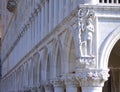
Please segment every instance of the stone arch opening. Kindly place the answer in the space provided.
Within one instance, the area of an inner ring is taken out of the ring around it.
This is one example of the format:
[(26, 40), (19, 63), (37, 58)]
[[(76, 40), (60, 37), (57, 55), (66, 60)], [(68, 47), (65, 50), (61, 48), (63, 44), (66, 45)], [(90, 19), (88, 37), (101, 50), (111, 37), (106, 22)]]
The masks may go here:
[(119, 39), (114, 46), (110, 54), (109, 58), (108, 67), (110, 70), (109, 75), (110, 73), (110, 78), (109, 76), (107, 83), (106, 81), (103, 89), (103, 92), (119, 92), (120, 90), (120, 39)]
[(46, 69), (47, 67), (46, 72), (46, 80), (48, 81), (50, 78), (50, 58), (48, 54), (47, 61), (47, 65)]
[(61, 76), (61, 58), (60, 49), (58, 48), (57, 56), (56, 69), (56, 76), (59, 77)]
[(41, 73), (42, 69), (41, 64), (41, 59), (39, 58), (38, 70), (39, 72), (38, 77), (39, 75), (39, 84), (41, 81)]
[(71, 73), (75, 73), (75, 68), (76, 60), (75, 47), (73, 39), (73, 37), (70, 44), (69, 57), (69, 72)]
[(37, 81), (38, 78), (38, 74), (37, 76), (38, 71), (37, 67), (38, 68), (39, 55), (40, 54), (36, 53), (33, 55), (33, 63), (34, 61), (33, 66), (33, 83), (36, 87), (38, 80)]

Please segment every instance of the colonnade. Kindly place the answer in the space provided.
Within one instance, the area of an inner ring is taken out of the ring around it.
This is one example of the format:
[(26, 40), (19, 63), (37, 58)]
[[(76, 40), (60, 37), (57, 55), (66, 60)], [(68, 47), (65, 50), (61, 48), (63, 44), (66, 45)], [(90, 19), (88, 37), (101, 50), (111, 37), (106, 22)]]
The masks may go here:
[[(69, 29), (67, 30), (62, 31), (62, 34), (58, 32), (58, 33), (56, 36), (54, 35), (50, 42), (44, 43), (41, 48), (41, 46), (36, 48), (18, 65), (9, 73), (3, 77), (3, 78), (1, 81), (1, 92), (102, 92), (102, 88), (105, 80), (107, 80), (108, 75), (105, 75), (109, 72), (108, 71), (100, 70), (94, 69), (96, 70), (88, 70), (84, 69), (76, 72), (76, 59), (74, 42), (71, 31)], [(55, 37), (58, 36), (57, 38)]]

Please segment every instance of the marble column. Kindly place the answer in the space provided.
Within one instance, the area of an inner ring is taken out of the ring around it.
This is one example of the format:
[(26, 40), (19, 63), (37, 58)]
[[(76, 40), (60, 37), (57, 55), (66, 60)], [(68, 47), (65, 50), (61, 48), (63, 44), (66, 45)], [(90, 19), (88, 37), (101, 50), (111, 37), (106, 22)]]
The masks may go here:
[(64, 85), (62, 80), (58, 79), (54, 79), (52, 82), (54, 87), (54, 92), (64, 92)]
[(103, 89), (104, 83), (107, 79), (108, 81), (109, 73), (108, 75), (108, 70), (100, 70), (94, 69), (92, 70), (87, 69), (81, 70), (80, 71), (82, 72), (76, 73), (76, 78), (79, 82), (82, 89), (82, 92), (102, 92), (102, 87)]
[(78, 81), (77, 81), (75, 76), (73, 75), (75, 74), (67, 74), (69, 75), (65, 75), (63, 78), (64, 81), (66, 86), (66, 92), (77, 92), (78, 86)]

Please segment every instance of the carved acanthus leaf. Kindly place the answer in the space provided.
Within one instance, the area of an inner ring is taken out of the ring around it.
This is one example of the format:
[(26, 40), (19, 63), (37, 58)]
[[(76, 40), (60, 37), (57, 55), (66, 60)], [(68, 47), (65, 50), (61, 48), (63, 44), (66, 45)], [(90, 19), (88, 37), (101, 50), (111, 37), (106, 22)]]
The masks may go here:
[(109, 75), (108, 72), (110, 70), (80, 70), (82, 71), (77, 74), (76, 75), (76, 79), (81, 82), (79, 83), (83, 86), (103, 86), (104, 82), (107, 80), (108, 80)]

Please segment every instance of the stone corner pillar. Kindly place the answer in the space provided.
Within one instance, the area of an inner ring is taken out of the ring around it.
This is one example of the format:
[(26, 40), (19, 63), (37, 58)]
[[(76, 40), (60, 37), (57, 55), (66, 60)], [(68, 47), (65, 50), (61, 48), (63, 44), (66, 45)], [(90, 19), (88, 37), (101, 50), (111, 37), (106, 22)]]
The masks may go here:
[(79, 82), (82, 89), (82, 92), (102, 92), (102, 89), (104, 85), (104, 82), (108, 80), (109, 74), (108, 75), (108, 70), (96, 70), (98, 69), (89, 70), (85, 69), (87, 70), (82, 70), (78, 73), (76, 74), (76, 78)]

